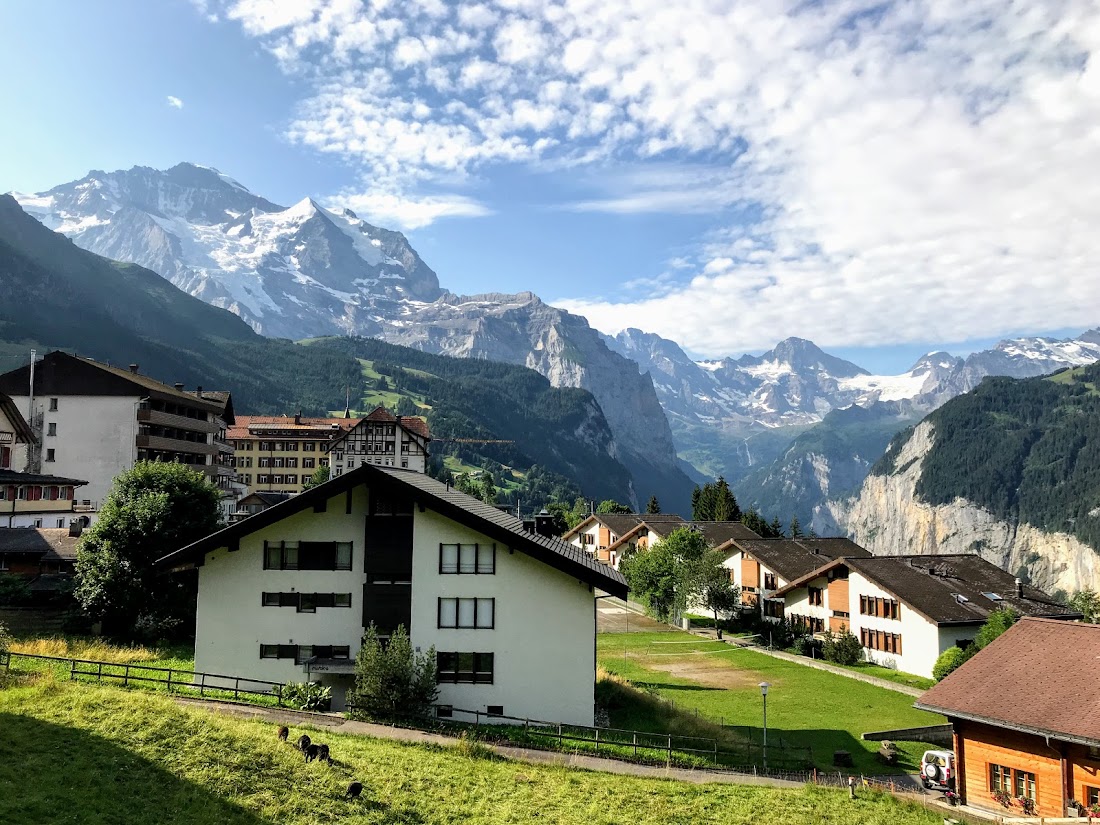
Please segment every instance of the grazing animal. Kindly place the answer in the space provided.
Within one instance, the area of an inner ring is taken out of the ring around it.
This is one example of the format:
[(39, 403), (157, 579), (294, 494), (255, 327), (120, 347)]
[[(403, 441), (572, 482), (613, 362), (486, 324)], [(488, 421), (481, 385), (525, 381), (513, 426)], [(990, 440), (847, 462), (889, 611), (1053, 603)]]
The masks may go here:
[(288, 728), (285, 726), (281, 726), (278, 730), (278, 739), (282, 742), (286, 742), (288, 738), (289, 732)]
[(321, 744), (317, 747), (319, 748), (318, 757), (321, 761), (325, 762), (331, 765), (332, 763), (329, 746), (325, 744)]
[(357, 781), (353, 781), (349, 785), (346, 792), (346, 798), (353, 799), (358, 799), (363, 791), (363, 786), (361, 782)]
[(320, 746), (313, 744), (309, 744), (304, 750), (306, 762), (314, 761), (318, 756), (320, 752)]
[(304, 752), (309, 747), (311, 743), (311, 738), (307, 735), (302, 735), (298, 740), (297, 747)]

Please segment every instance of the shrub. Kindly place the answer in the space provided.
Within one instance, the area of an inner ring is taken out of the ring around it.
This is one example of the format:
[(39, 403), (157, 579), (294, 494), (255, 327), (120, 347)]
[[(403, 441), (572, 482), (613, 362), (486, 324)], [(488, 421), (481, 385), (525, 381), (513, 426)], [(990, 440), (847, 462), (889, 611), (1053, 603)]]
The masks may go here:
[(6, 651), (10, 649), (14, 640), (4, 623), (0, 622), (0, 651)]
[(435, 647), (419, 654), (413, 651), (408, 634), (403, 625), (399, 625), (384, 646), (372, 622), (365, 635), (355, 664), (355, 686), (349, 693), (348, 702), (352, 709), (352, 715), (378, 719), (396, 719), (424, 717), (429, 715), (438, 696)]
[(0, 573), (0, 606), (16, 606), (24, 604), (30, 601), (31, 595), (30, 587), (23, 577), (7, 573)]
[(330, 709), (331, 701), (331, 687), (323, 686), (318, 683), (310, 682), (300, 683), (290, 682), (283, 686), (282, 693), (282, 700), (290, 707), (305, 711), (326, 711)]
[(960, 666), (967, 658), (965, 651), (957, 646), (953, 646), (943, 651), (937, 659), (934, 665), (932, 672), (933, 678), (940, 681)]
[(854, 665), (861, 661), (863, 654), (863, 649), (859, 640), (850, 632), (846, 626), (842, 626), (840, 633), (834, 633), (830, 630), (826, 632), (822, 648), (822, 656), (827, 661), (843, 665)]

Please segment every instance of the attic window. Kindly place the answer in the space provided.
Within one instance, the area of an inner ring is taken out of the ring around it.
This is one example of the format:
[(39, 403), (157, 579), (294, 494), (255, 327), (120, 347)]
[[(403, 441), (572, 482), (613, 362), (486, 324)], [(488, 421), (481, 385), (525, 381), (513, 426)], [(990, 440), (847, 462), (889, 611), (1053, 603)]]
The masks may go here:
[(964, 604), (970, 601), (969, 599), (963, 595), (958, 593), (951, 594), (959, 604)]
[(992, 601), (1000, 601), (1004, 598), (998, 594), (994, 592), (983, 592), (982, 595), (988, 599)]

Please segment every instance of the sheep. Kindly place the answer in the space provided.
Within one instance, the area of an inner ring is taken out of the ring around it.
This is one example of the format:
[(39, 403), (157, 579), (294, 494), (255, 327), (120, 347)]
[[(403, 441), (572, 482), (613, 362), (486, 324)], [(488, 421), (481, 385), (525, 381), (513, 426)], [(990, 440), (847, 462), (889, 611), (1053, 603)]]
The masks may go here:
[(278, 738), (280, 742), (286, 742), (288, 738), (289, 733), (289, 729), (285, 726), (280, 726), (278, 730)]
[(352, 799), (358, 799), (363, 791), (363, 784), (358, 781), (354, 781), (349, 784), (346, 793), (345, 798)]
[(300, 750), (304, 752), (309, 747), (311, 743), (311, 738), (307, 735), (303, 735), (298, 739), (297, 746)]
[(325, 744), (320, 744), (318, 755), (319, 760), (325, 762), (331, 766), (332, 762), (329, 746)]
[(320, 746), (314, 744), (310, 744), (304, 749), (305, 761), (308, 762), (314, 761), (318, 756), (320, 752)]

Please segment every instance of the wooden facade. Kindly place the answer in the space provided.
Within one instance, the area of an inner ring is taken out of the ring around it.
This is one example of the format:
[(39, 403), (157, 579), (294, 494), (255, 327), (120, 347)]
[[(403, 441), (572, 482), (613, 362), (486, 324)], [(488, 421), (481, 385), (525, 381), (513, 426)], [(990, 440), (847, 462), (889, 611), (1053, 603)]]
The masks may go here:
[(1065, 815), (1065, 804), (1070, 798), (1086, 804), (1092, 798), (1100, 798), (1100, 750), (1030, 734), (996, 726), (952, 718), (954, 726), (954, 747), (960, 774), (957, 785), (964, 804), (1017, 816), (1023, 813), (1018, 804), (1007, 810), (993, 798), (994, 784), (1003, 782), (1007, 772), (1008, 789), (1014, 799), (1022, 794), (1033, 797), (1036, 817), (1060, 817)]

